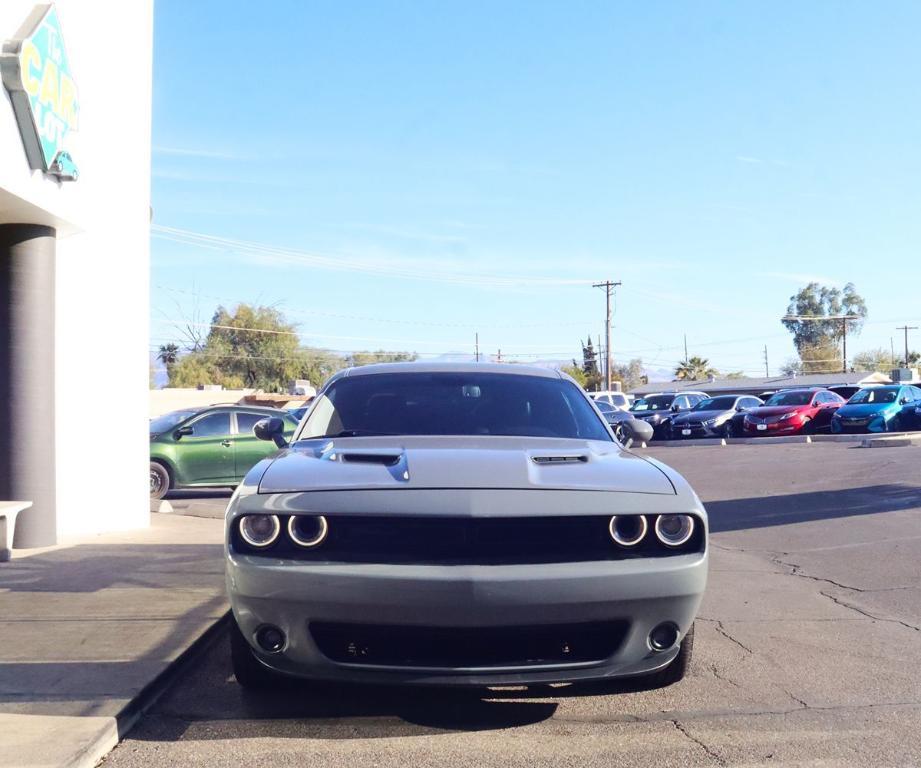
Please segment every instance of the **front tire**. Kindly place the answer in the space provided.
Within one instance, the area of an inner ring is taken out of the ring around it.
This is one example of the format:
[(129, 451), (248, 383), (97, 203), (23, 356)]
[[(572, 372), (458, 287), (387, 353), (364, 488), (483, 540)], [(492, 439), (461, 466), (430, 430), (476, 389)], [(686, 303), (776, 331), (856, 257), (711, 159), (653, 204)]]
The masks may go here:
[(245, 689), (264, 690), (278, 684), (280, 678), (266, 667), (256, 658), (252, 649), (239, 628), (235, 620), (231, 619), (230, 637), (232, 666), (237, 683)]
[(733, 438), (737, 437), (737, 429), (733, 421), (729, 420), (726, 424), (724, 428), (724, 438)]
[(150, 461), (150, 498), (153, 500), (161, 500), (171, 488), (171, 478), (169, 472), (166, 467), (158, 462)]
[(650, 688), (666, 687), (682, 680), (688, 673), (693, 652), (694, 628), (693, 624), (681, 642), (678, 655), (664, 668), (643, 678)]

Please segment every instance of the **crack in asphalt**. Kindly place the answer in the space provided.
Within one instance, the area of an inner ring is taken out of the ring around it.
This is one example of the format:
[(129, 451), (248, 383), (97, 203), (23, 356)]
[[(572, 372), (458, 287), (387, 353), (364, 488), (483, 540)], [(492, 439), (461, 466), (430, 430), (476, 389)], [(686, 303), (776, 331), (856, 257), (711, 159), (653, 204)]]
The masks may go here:
[(754, 655), (755, 652), (735, 638), (724, 628), (722, 620), (709, 619), (698, 617), (698, 620), (714, 624), (717, 632), (745, 651), (750, 655)]
[(681, 722), (676, 719), (669, 720), (680, 733), (703, 750), (711, 759), (715, 760), (718, 765), (723, 766), (727, 765), (727, 761), (717, 752), (702, 741), (691, 734)]
[(744, 689), (744, 687), (739, 683), (727, 677), (720, 672), (715, 664), (711, 664), (709, 668), (713, 675), (717, 679), (728, 683), (740, 689)]
[(921, 632), (921, 627), (913, 625), (897, 619), (878, 616), (871, 613), (859, 607), (845, 601), (829, 593), (820, 590), (821, 595), (831, 600), (835, 603), (858, 613), (868, 618), (878, 621), (897, 624), (917, 632)]

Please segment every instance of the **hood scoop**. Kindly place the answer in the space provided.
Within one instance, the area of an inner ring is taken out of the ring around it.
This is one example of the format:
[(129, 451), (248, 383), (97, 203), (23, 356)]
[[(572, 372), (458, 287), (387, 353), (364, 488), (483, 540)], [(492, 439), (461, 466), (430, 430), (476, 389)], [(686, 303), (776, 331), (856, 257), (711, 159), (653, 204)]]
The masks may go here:
[(355, 452), (338, 452), (336, 461), (337, 460), (343, 463), (370, 464), (377, 464), (385, 466), (393, 466), (400, 462), (402, 453)]
[(544, 465), (570, 464), (579, 463), (587, 463), (589, 459), (587, 455), (535, 455), (530, 458), (535, 464)]

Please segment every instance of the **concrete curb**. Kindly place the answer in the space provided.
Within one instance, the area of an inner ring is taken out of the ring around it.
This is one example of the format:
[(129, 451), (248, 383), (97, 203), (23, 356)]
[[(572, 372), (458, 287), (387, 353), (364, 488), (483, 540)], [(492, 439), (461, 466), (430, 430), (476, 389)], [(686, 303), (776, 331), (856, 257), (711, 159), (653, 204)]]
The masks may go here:
[(809, 444), (813, 442), (814, 436), (810, 435), (791, 435), (789, 436), (776, 436), (754, 437), (732, 438), (728, 440), (728, 444), (762, 444), (766, 445), (789, 444)]
[(229, 609), (224, 615), (207, 628), (171, 663), (150, 682), (113, 718), (107, 718), (96, 737), (68, 760), (60, 764), (60, 768), (95, 768), (118, 744), (137, 723), (146, 711), (153, 706), (178, 677), (183, 672), (203, 653), (207, 651), (218, 639), (231, 620), (231, 612)]
[(726, 445), (727, 441), (723, 438), (689, 438), (678, 440), (657, 440), (652, 443), (652, 447), (664, 446), (665, 447), (702, 446), (717, 447)]
[(902, 434), (880, 437), (865, 438), (860, 442), (860, 447), (865, 448), (901, 447), (921, 445), (921, 435)]

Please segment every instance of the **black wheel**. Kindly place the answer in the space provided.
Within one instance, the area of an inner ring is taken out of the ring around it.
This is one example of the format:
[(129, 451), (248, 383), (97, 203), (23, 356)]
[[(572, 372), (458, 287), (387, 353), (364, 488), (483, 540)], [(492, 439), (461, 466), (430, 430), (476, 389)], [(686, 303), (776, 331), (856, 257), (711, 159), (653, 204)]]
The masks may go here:
[(244, 637), (235, 620), (231, 619), (230, 639), (231, 643), (231, 657), (234, 674), (238, 684), (247, 689), (263, 689), (272, 687), (278, 684), (280, 680), (279, 676), (266, 667), (256, 658), (250, 645)]
[(730, 419), (726, 424), (724, 428), (724, 438), (734, 438), (738, 436), (738, 430), (736, 426), (734, 421)]
[(813, 420), (807, 418), (804, 422), (803, 426), (801, 430), (802, 434), (810, 435), (815, 433), (816, 429)]
[(622, 444), (626, 444), (627, 438), (624, 432), (623, 427), (621, 423), (617, 423), (613, 428), (614, 434), (616, 439)]
[(170, 489), (171, 485), (171, 479), (168, 470), (160, 462), (150, 461), (150, 498), (156, 500), (162, 499)]
[(680, 681), (685, 677), (689, 669), (693, 650), (694, 628), (693, 624), (681, 642), (679, 653), (671, 663), (662, 669), (642, 679), (651, 688), (665, 687)]

